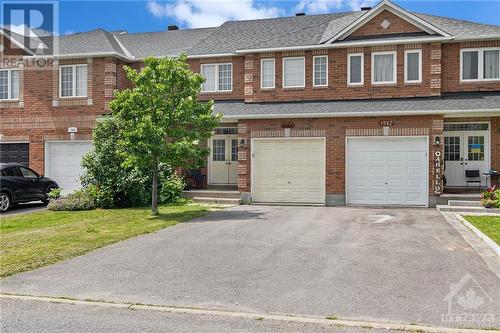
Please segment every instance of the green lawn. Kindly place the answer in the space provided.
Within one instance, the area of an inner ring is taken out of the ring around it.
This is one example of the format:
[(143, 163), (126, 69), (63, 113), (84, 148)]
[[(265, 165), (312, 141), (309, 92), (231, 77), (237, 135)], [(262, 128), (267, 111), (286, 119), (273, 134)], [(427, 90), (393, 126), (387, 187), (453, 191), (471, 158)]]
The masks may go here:
[(464, 218), (486, 235), (498, 244), (500, 244), (500, 216), (464, 216)]
[(45, 211), (10, 217), (0, 217), (0, 276), (7, 276), (20, 272), (30, 270), (83, 254), (104, 246), (135, 236), (155, 231), (185, 221), (201, 216), (218, 207), (186, 203), (185, 205), (164, 205), (159, 207), (161, 216), (150, 217), (150, 208), (139, 208), (98, 210), (74, 212)]

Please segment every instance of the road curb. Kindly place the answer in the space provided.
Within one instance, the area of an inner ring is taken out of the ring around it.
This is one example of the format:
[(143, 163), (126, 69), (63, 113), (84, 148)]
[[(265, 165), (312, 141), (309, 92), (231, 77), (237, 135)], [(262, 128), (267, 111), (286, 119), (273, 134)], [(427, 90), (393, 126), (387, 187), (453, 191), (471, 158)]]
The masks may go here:
[(135, 310), (154, 311), (166, 312), (176, 314), (206, 315), (223, 317), (242, 318), (247, 319), (281, 321), (316, 324), (323, 325), (336, 325), (352, 327), (395, 330), (411, 332), (450, 333), (481, 333), (490, 332), (490, 329), (453, 328), (438, 326), (432, 326), (391, 322), (370, 321), (353, 319), (328, 319), (315, 316), (290, 315), (284, 314), (262, 313), (243, 312), (209, 309), (171, 306), (165, 305), (155, 305), (128, 303), (121, 303), (109, 302), (102, 300), (84, 300), (64, 298), (40, 296), (8, 294), (0, 294), (0, 298), (44, 302), (78, 305), (82, 305)]
[(490, 238), (468, 221), (460, 214), (459, 215), (458, 213), (454, 215), (465, 225), (480, 238), (495, 252), (497, 256), (500, 256), (500, 246), (499, 246)]

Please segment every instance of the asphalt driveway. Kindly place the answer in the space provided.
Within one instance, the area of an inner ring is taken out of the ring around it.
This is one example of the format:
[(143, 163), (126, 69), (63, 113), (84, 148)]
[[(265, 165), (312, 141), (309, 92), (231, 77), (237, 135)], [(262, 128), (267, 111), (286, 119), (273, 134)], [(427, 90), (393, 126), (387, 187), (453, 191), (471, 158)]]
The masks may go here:
[(498, 326), (500, 317), (500, 281), (461, 236), (434, 209), (366, 209), (356, 208), (239, 206), (219, 212), (151, 234), (137, 237), (55, 265), (7, 278), (1, 282), (2, 292), (138, 303), (171, 305), (244, 311), (327, 316), (352, 317), (370, 320), (379, 319), (443, 325), (442, 315), (448, 313), (448, 304), (444, 299), (450, 290), (450, 284), (459, 282), (468, 272), (480, 284), (483, 302), (479, 311), (497, 316), (488, 326)]

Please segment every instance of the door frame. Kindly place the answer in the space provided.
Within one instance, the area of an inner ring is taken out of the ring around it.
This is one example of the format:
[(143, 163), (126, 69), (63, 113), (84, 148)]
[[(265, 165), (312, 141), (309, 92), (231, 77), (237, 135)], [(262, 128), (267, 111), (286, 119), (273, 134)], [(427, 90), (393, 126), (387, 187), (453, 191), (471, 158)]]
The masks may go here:
[[(221, 183), (213, 183), (210, 181), (211, 177), (212, 151), (212, 142), (213, 138), (218, 136), (221, 137), (231, 137), (231, 140), (236, 139), (238, 145), (238, 134), (215, 134), (207, 140), (207, 146), (210, 150), (210, 154), (207, 156), (208, 160), (207, 167), (207, 176), (206, 181), (207, 179), (207, 185), (237, 185), (237, 181), (234, 183), (229, 183), (225, 184)], [(240, 161), (235, 161), (238, 162)]]
[(47, 152), (48, 152), (48, 147), (50, 143), (89, 143), (92, 145), (93, 140), (46, 140), (44, 143), (44, 175), (47, 175), (48, 168), (49, 164), (49, 160)]
[[(445, 137), (445, 133), (451, 133), (449, 132), (456, 133), (477, 132), (486, 132), (486, 136), (488, 140), (488, 148), (489, 148), (485, 153), (485, 158), (487, 158), (487, 166), (488, 170), (491, 170), (491, 152), (492, 148), (491, 135), (491, 121), (469, 121), (463, 122), (457, 121), (454, 121), (450, 122), (445, 122), (445, 124), (473, 124), (471, 123), (480, 124), (488, 124), (488, 130), (462, 131), (444, 131), (443, 129), (443, 138)], [(446, 161), (444, 161), (444, 155), (443, 158), (443, 162), (445, 166)], [(443, 152), (444, 150), (444, 139), (443, 141)], [(456, 186), (455, 186), (454, 188), (461, 188)], [(444, 176), (445, 172), (443, 172)], [(488, 184), (484, 185), (488, 186)], [(465, 151), (464, 154), (466, 153)], [(491, 183), (491, 178), (490, 181)]]
[[(251, 184), (250, 191), (251, 189), (250, 196), (253, 203), (253, 199), (255, 190), (255, 171), (254, 162), (255, 144), (254, 146), (255, 141), (272, 140), (323, 140), (323, 151), (324, 157), (323, 155), (324, 161), (323, 166), (324, 188), (325, 202), (322, 204), (326, 204), (326, 180), (327, 182), (326, 175), (326, 165), (327, 161), (326, 142), (326, 137), (268, 137), (266, 138), (251, 138), (250, 153), (251, 164), (250, 165), (250, 178)], [(313, 203), (308, 205), (314, 205)]]
[[(429, 183), (431, 179), (431, 175), (429, 173), (430, 154), (429, 139), (429, 135), (416, 135), (412, 136), (345, 136), (344, 167), (344, 177), (345, 187), (344, 191), (345, 201), (346, 206), (361, 206), (358, 204), (348, 204), (348, 197), (349, 177), (347, 176), (348, 164), (348, 143), (349, 139), (383, 139), (392, 140), (400, 138), (424, 138), (426, 142), (426, 149), (427, 161), (425, 171), (427, 175), (427, 180), (425, 185), (426, 199), (425, 205), (398, 205), (384, 204), (384, 206), (404, 207), (429, 207), (429, 195), (430, 197), (429, 188)], [(368, 206), (377, 206), (377, 204), (362, 204)]]

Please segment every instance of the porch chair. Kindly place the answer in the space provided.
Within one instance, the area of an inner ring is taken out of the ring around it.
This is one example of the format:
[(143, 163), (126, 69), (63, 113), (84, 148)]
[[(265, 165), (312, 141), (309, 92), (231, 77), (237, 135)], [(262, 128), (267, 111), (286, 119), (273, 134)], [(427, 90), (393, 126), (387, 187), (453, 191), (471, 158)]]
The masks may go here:
[(187, 180), (186, 187), (187, 190), (194, 189), (199, 189), (203, 188), (205, 182), (206, 176), (202, 174), (200, 170), (191, 170), (189, 171), (188, 171), (186, 176)]
[(478, 170), (465, 170), (466, 184), (466, 192), (468, 192), (469, 185), (470, 183), (474, 183), (478, 184), (478, 189), (481, 189), (481, 184), (480, 171)]

